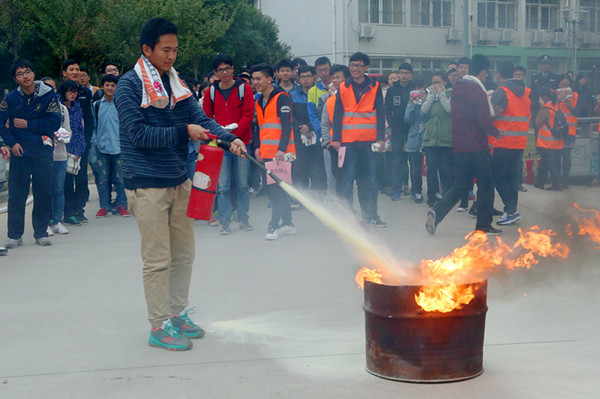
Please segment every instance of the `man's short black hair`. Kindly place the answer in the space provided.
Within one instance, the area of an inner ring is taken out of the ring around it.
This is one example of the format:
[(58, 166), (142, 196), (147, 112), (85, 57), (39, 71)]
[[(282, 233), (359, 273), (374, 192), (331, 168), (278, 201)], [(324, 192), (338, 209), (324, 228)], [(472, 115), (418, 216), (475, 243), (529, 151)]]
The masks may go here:
[(316, 59), (315, 62), (314, 66), (317, 67), (321, 65), (325, 65), (326, 64), (330, 66), (331, 68), (331, 62), (329, 58), (325, 56), (323, 56)]
[(497, 71), (503, 79), (512, 79), (514, 74), (515, 68), (514, 63), (511, 61), (502, 61), (498, 66)]
[(403, 70), (407, 70), (411, 72), (413, 72), (413, 69), (411, 64), (407, 62), (404, 62), (399, 66), (398, 71)]
[(120, 68), (116, 62), (112, 62), (108, 61), (110, 62), (105, 62), (102, 67), (102, 72), (103, 74), (106, 73), (106, 68), (111, 65), (115, 66), (118, 70)]
[(293, 67), (292, 69), (293, 69), (301, 65), (307, 65), (307, 63), (304, 59), (300, 58), (295, 58), (291, 63)]
[(80, 72), (83, 72), (88, 73), (89, 76), (89, 71), (87, 67), (83, 66), (80, 66)]
[(290, 70), (293, 70), (292, 62), (290, 60), (286, 59), (283, 59), (277, 63), (275, 67), (275, 70), (279, 71), (282, 68), (290, 68)]
[(527, 75), (527, 69), (525, 67), (521, 66), (516, 66), (514, 70), (515, 72), (520, 71), (525, 75)]
[(78, 90), (78, 83), (74, 81), (70, 80), (67, 80), (60, 86), (59, 90), (60, 96), (63, 102), (66, 101), (66, 93), (69, 92), (73, 92), (71, 91), (77, 92)]
[(303, 73), (310, 72), (313, 76), (316, 74), (315, 69), (313, 66), (307, 65), (300, 65), (298, 69), (298, 75), (302, 74)]
[(457, 66), (462, 65), (470, 65), (470, 60), (468, 59), (470, 58), (464, 57), (457, 59), (456, 64)]
[(260, 72), (264, 74), (267, 77), (273, 77), (273, 68), (271, 64), (265, 63), (261, 63), (251, 67), (250, 70), (251, 75), (252, 75), (256, 72)]
[(362, 61), (366, 67), (370, 65), (370, 60), (369, 56), (361, 52), (356, 52), (350, 57), (349, 62), (358, 61)]
[(11, 64), (9, 68), (10, 73), (12, 77), (16, 77), (16, 70), (19, 68), (29, 68), (31, 71), (35, 72), (35, 68), (31, 62), (25, 59), (18, 59)]
[(224, 64), (228, 65), (229, 66), (233, 66), (233, 61), (231, 57), (228, 54), (224, 53), (218, 53), (213, 59), (213, 71), (217, 69), (219, 65)]
[(112, 74), (107, 74), (102, 77), (101, 83), (102, 87), (106, 82), (111, 82), (117, 84), (119, 79), (118, 77)]
[(140, 45), (143, 52), (143, 45), (147, 45), (151, 50), (154, 50), (155, 46), (159, 41), (162, 35), (171, 34), (178, 35), (178, 29), (176, 25), (170, 21), (166, 19), (162, 18), (155, 18), (146, 22), (142, 28), (140, 36)]
[(61, 65), (61, 71), (63, 71), (63, 72), (67, 71), (68, 67), (75, 64), (79, 65), (79, 61), (78, 61), (74, 59), (66, 59), (68, 60), (63, 61)]
[(342, 71), (344, 75), (344, 76), (347, 80), (350, 76), (349, 68), (347, 66), (339, 64), (334, 64), (330, 69), (329, 74), (330, 72), (330, 76), (332, 76), (336, 73), (340, 71)]
[(436, 76), (441, 77), (443, 81), (447, 83), (449, 81), (447, 73), (441, 71), (437, 71), (432, 74), (432, 78)]
[(490, 62), (487, 56), (480, 54), (475, 54), (472, 58), (469, 64), (469, 74), (473, 76), (477, 76), (483, 71), (489, 71), (490, 66)]

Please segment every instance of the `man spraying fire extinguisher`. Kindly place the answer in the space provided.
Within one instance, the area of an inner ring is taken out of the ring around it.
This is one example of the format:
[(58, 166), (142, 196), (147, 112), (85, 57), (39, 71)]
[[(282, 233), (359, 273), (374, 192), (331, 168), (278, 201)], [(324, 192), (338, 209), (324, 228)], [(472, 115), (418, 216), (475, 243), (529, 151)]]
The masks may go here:
[(173, 66), (178, 48), (177, 27), (168, 20), (157, 18), (147, 22), (142, 29), (140, 40), (143, 52), (134, 69), (122, 76), (116, 89), (115, 101), (120, 121), (120, 135), (124, 180), (129, 207), (137, 222), (141, 237), (144, 288), (151, 330), (149, 345), (175, 351), (190, 349), (192, 345), (190, 338), (201, 338), (205, 332), (189, 318), (188, 297), (195, 247), (193, 224), (194, 220), (186, 216), (191, 183), (187, 175), (188, 140), (207, 140), (207, 131), (229, 144), (232, 152), (239, 156), (246, 148), (242, 141), (224, 130), (214, 121), (206, 116), (188, 88), (179, 78)]

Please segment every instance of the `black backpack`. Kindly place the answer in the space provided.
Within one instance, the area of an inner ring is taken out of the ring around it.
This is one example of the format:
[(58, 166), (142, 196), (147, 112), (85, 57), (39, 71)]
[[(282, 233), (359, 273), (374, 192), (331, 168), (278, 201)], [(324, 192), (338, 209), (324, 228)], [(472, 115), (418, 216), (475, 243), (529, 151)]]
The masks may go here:
[(565, 116), (563, 112), (559, 109), (555, 110), (549, 107), (543, 107), (550, 111), (555, 113), (554, 118), (554, 122), (552, 127), (549, 126), (551, 132), (553, 137), (558, 139), (562, 139), (568, 136), (568, 131), (569, 127)]

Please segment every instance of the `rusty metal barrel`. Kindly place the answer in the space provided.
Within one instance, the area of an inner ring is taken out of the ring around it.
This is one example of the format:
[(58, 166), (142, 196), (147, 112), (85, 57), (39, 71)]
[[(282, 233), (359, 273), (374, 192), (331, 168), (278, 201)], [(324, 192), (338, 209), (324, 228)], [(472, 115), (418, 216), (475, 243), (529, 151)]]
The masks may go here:
[(366, 369), (370, 373), (383, 378), (399, 381), (429, 383), (458, 381), (476, 377), (482, 373), (484, 333), (487, 308), (487, 281), (467, 284), (473, 286), (475, 295), (471, 302), (459, 309), (446, 313), (436, 311), (426, 312), (416, 303), (415, 298), (422, 286), (391, 286), (365, 281), (364, 292), (364, 301), (366, 340)]

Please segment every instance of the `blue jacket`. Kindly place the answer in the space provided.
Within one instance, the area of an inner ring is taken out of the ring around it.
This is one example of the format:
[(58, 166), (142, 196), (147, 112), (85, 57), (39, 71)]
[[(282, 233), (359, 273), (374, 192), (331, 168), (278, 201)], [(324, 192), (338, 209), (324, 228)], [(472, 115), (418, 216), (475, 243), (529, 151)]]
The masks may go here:
[(429, 114), (423, 114), (421, 111), (421, 105), (417, 105), (411, 102), (406, 106), (404, 122), (408, 125), (410, 125), (406, 147), (406, 152), (415, 152), (420, 151), (422, 144), (426, 124), (429, 119)]
[[(43, 135), (51, 138), (45, 142), (52, 143), (54, 132), (61, 127), (61, 116), (60, 105), (52, 88), (41, 81), (35, 81), (35, 92), (30, 96), (25, 95), (20, 88), (9, 92), (5, 99), (0, 103), (0, 135), (8, 146), (12, 147), (17, 143), (21, 145), (24, 157), (34, 157), (42, 155), (53, 157), (53, 145), (44, 145)], [(14, 126), (14, 118), (27, 120), (27, 128), (19, 129)], [(8, 129), (6, 126), (8, 120)]]
[[(155, 107), (141, 108), (143, 84), (133, 69), (119, 79), (114, 99), (119, 116), (120, 128), (120, 143), (125, 189), (148, 188), (164, 188), (178, 186), (187, 179), (188, 141), (187, 124), (199, 124), (225, 141), (230, 142), (237, 138), (235, 135), (228, 133), (212, 119), (208, 118), (202, 110), (198, 102), (193, 96), (179, 102), (172, 108), (168, 106), (162, 110)], [(163, 84), (170, 96), (171, 90), (168, 79), (163, 79)]]
[(314, 103), (308, 101), (308, 96), (301, 87), (291, 91), (290, 96), (292, 101), (293, 117), (293, 124), (295, 135), (295, 141), (299, 143), (301, 140), (299, 126), (302, 125), (307, 124), (311, 130), (315, 132), (317, 144), (321, 142), (321, 121), (318, 115), (316, 107)]

